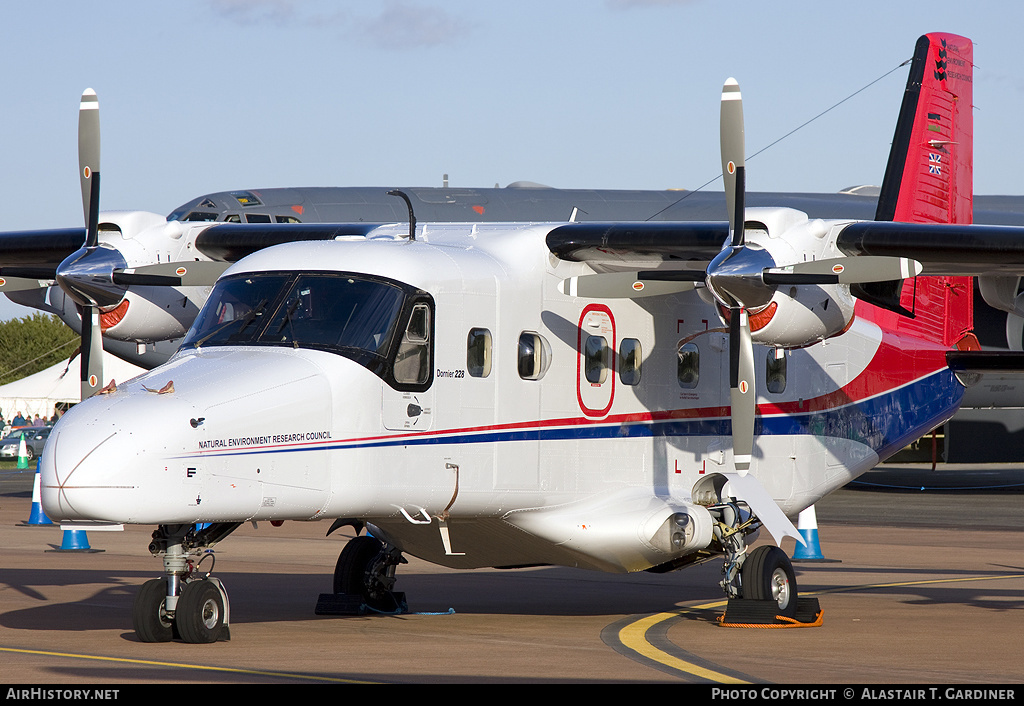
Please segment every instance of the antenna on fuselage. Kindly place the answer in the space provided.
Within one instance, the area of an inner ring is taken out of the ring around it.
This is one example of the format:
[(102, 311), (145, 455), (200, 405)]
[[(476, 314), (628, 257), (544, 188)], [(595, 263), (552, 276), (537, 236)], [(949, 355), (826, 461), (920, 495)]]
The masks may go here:
[(415, 241), (415, 233), (416, 221), (411, 201), (407, 194), (400, 190), (395, 189), (387, 192), (387, 195), (396, 196), (402, 198), (405, 202), (407, 206), (409, 215), (409, 241)]

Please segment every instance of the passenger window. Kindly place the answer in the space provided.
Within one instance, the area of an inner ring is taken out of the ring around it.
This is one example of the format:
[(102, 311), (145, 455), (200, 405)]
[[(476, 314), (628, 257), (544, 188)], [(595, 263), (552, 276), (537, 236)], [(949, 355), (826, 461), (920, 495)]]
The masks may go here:
[(768, 351), (766, 362), (766, 374), (765, 378), (768, 392), (776, 394), (784, 392), (787, 382), (787, 357), (784, 349), (779, 348)]
[(429, 380), (430, 372), (430, 309), (426, 303), (418, 303), (414, 307), (395, 360), (393, 371), (396, 382), (403, 384), (424, 384)]
[(608, 347), (606, 339), (601, 336), (589, 336), (585, 342), (584, 353), (584, 370), (586, 379), (592, 384), (603, 384), (607, 378), (608, 358)]
[(518, 371), (521, 378), (529, 380), (538, 380), (543, 377), (550, 363), (550, 348), (546, 340), (536, 332), (524, 332), (519, 336), (518, 349)]
[(633, 386), (639, 384), (641, 376), (641, 361), (642, 357), (641, 344), (637, 339), (627, 338), (622, 341), (620, 346), (619, 357), (619, 371), (620, 379), (623, 384)]
[(491, 335), (489, 330), (481, 328), (470, 329), (467, 340), (467, 369), (470, 376), (475, 377), (488, 377), (491, 370)]
[(699, 380), (699, 351), (696, 345), (692, 343), (688, 343), (679, 347), (677, 351), (677, 377), (680, 387), (684, 389), (692, 389), (697, 387)]

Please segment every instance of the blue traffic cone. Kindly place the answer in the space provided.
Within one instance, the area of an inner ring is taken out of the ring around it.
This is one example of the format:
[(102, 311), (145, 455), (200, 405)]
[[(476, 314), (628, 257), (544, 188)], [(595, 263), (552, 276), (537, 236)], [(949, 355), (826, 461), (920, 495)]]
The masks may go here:
[(45, 513), (41, 506), (41, 486), (40, 463), (37, 459), (33, 490), (31, 513), (28, 521), (21, 524), (23, 526), (52, 526), (52, 522)]
[(26, 445), (24, 433), (20, 435), (19, 451), (18, 454), (17, 469), (27, 469), (28, 467), (27, 445)]
[(45, 550), (48, 552), (67, 552), (90, 553), (97, 553), (105, 550), (91, 549), (87, 536), (86, 531), (82, 529), (63, 529), (62, 546), (58, 549)]
[(813, 505), (800, 512), (798, 519), (798, 529), (805, 542), (804, 547), (797, 543), (792, 558), (796, 561), (816, 561), (820, 562), (831, 561), (839, 561), (826, 559), (821, 550), (819, 541), (815, 510)]

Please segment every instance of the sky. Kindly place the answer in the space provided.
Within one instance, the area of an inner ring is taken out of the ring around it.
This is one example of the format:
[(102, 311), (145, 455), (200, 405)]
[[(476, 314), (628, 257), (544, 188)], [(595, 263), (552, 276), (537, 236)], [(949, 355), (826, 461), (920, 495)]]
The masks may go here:
[[(734, 76), (743, 90), (747, 155), (753, 155), (826, 110), (825, 114), (747, 162), (747, 185), (752, 191), (833, 192), (854, 184), (880, 184), (907, 75), (906, 62), (919, 35), (936, 30), (961, 34), (975, 41), (975, 192), (989, 194), (1023, 194), (1019, 141), (1009, 141), (1024, 106), (1024, 72), (1018, 71), (1020, 6), (1011, 0), (919, 3), (865, 0), (856, 3), (689, 0), (377, 0), (181, 0), (165, 3), (128, 1), (22, 0), (5, 4), (4, 103), (0, 113), (0, 231), (78, 226), (83, 218), (77, 171), (77, 109), (82, 90), (92, 87), (99, 95), (102, 133), (102, 209), (143, 209), (163, 215), (205, 192), (290, 186), (441, 186), (445, 173), (452, 187), (489, 187), (527, 180), (562, 188), (656, 189), (700, 187), (720, 173), (718, 130), (721, 85)], [(2, 299), (0, 318), (31, 313)]]

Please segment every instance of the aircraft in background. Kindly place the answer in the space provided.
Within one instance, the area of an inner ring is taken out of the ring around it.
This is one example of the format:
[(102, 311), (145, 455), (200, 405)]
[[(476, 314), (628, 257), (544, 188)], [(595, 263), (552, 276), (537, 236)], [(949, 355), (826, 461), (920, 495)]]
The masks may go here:
[(614, 572), (667, 571), (721, 557), (729, 605), (767, 602), (773, 615), (794, 616), (798, 592), (791, 561), (777, 545), (750, 546), (763, 526), (776, 541), (799, 536), (789, 519), (954, 414), (975, 369), (1020, 364), (979, 350), (972, 333), (971, 277), (1010, 278), (1024, 273), (1024, 228), (971, 225), (971, 42), (951, 34), (930, 34), (917, 44), (875, 221), (824, 221), (790, 208), (754, 208), (746, 201), (740, 86), (728, 80), (722, 94), (722, 157), (728, 222), (473, 223), (218, 225), (198, 233), (194, 243), (220, 241), (225, 261), (233, 244), (289, 229), (292, 241), (255, 250), (224, 271), (177, 353), (163, 366), (73, 407), (57, 424), (42, 457), (42, 504), (49, 517), (62, 521), (155, 524), (150, 551), (163, 560), (164, 576), (144, 583), (135, 600), (132, 622), (142, 641), (210, 642), (228, 637), (230, 610), (224, 583), (196, 568), (196, 559), (245, 521), (324, 520), (357, 528), (334, 569), (334, 591), (379, 610), (396, 610), (395, 571), (406, 553), (453, 568), (559, 565)]
[[(0, 233), (0, 290), (16, 303), (55, 314), (82, 336), (81, 376), (84, 398), (105, 385), (98, 346), (129, 362), (149, 369), (169, 360), (205, 302), (215, 278), (229, 264), (261, 248), (296, 239), (329, 239), (346, 235), (329, 225), (317, 230), (308, 227), (314, 223), (386, 223), (418, 218), (427, 222), (658, 221), (699, 221), (716, 219), (725, 209), (723, 192), (683, 191), (563, 190), (521, 181), (503, 189), (405, 188), (400, 190), (365, 187), (285, 188), (222, 192), (200, 196), (166, 216), (142, 211), (99, 211), (99, 114), (96, 93), (88, 89), (80, 104), (79, 157), (85, 227)], [(857, 187), (838, 194), (746, 194), (747, 205), (795, 208), (814, 218), (875, 218), (878, 203), (872, 187)], [(975, 222), (1024, 226), (1024, 198), (985, 195), (975, 199)], [(1024, 303), (1009, 296), (1010, 281), (1005, 281), (999, 291), (982, 292), (985, 300), (1010, 316), (1007, 336), (1024, 327)], [(986, 321), (994, 315), (1002, 322), (1006, 315), (985, 311)], [(1020, 332), (1009, 347), (1021, 349)], [(246, 224), (236, 231), (223, 224)]]

